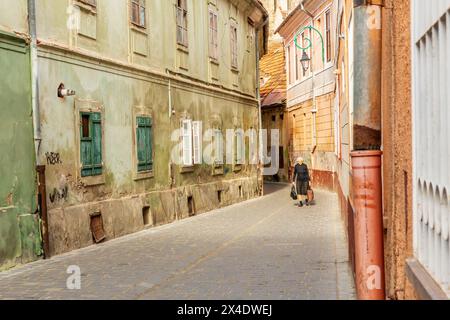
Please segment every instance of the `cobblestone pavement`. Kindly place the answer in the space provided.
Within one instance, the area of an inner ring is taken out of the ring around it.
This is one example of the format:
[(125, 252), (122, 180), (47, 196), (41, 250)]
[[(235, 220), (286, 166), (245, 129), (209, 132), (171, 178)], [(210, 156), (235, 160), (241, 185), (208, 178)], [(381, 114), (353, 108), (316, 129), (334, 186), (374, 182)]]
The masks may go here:
[[(355, 299), (354, 286), (349, 265), (344, 229), (339, 215), (337, 195), (325, 192), (317, 192), (317, 206), (297, 208), (289, 197), (289, 188), (270, 185), (266, 188), (271, 192), (267, 196), (191, 218), (53, 258), (46, 261), (40, 261), (0, 274), (0, 299), (245, 299), (254, 300), (277, 299)], [(77, 265), (81, 270), (81, 290), (67, 290), (67, 267)]]

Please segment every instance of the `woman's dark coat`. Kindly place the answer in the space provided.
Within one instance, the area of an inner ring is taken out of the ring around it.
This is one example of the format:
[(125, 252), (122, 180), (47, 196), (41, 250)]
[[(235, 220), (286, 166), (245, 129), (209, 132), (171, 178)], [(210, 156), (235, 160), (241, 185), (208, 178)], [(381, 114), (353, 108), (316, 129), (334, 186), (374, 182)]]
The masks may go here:
[(306, 164), (296, 164), (294, 171), (294, 182), (296, 183), (297, 193), (299, 195), (301, 195), (306, 196), (309, 188), (310, 177), (308, 168)]

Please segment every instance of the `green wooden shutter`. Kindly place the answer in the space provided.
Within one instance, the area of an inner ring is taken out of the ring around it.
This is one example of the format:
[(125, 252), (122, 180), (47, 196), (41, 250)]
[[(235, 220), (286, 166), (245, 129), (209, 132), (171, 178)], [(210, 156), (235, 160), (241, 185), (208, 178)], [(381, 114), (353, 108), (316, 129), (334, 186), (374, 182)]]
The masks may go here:
[(82, 177), (90, 176), (92, 171), (92, 138), (91, 134), (92, 130), (91, 121), (91, 117), (89, 113), (80, 113), (80, 119), (83, 119), (83, 117), (88, 118), (87, 124), (88, 126), (88, 132), (89, 132), (88, 136), (84, 136), (83, 129), (83, 120), (80, 121), (80, 146), (81, 164), (82, 168), (81, 173)]
[(153, 161), (152, 138), (153, 133), (152, 126), (152, 119), (148, 117), (137, 117), (137, 127), (136, 131), (137, 143), (137, 152), (138, 168), (138, 172), (149, 171), (153, 170)]
[(92, 123), (93, 145), (93, 170), (92, 175), (101, 175), (103, 172), (102, 143), (102, 132), (101, 113), (92, 113)]
[(82, 177), (101, 175), (103, 171), (102, 148), (102, 136), (101, 113), (80, 113), (80, 118), (87, 117), (89, 118), (89, 136), (83, 136), (83, 126), (80, 122), (80, 151), (82, 168), (81, 173)]

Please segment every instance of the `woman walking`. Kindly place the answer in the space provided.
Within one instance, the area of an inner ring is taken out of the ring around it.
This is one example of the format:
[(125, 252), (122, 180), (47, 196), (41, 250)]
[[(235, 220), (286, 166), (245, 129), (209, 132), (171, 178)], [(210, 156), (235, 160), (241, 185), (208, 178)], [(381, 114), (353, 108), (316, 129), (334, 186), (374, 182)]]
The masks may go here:
[(309, 186), (310, 180), (309, 171), (307, 166), (304, 162), (303, 158), (299, 157), (296, 161), (294, 172), (294, 179), (293, 183), (296, 187), (299, 203), (299, 207), (303, 207), (304, 203), (309, 206), (308, 198), (307, 197)]

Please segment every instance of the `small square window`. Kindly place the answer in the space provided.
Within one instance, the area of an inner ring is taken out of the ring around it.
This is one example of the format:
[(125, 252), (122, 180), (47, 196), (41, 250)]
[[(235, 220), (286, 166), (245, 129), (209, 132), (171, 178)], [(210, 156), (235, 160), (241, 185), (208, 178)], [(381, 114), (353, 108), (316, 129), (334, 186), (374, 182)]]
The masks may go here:
[(90, 116), (86, 114), (84, 114), (83, 116), (82, 114), (82, 119), (81, 123), (82, 127), (82, 137), (85, 138), (89, 138), (90, 136)]

